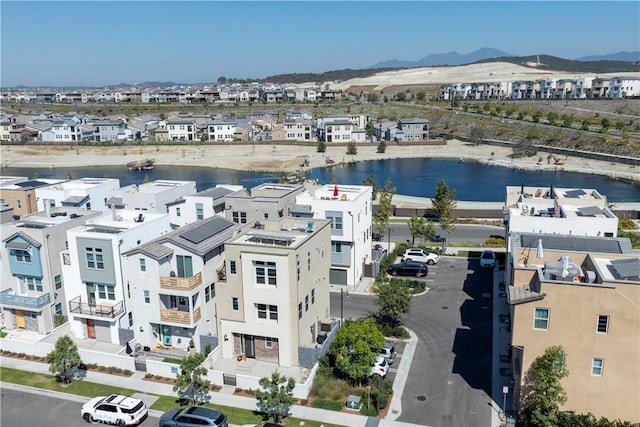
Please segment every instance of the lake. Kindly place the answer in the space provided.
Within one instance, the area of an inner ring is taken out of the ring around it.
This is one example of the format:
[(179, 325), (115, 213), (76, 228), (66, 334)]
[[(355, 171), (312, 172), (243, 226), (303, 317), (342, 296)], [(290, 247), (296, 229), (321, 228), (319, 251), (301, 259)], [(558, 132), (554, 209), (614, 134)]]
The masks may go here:
[[(502, 202), (505, 198), (505, 186), (547, 186), (577, 188), (595, 188), (611, 202), (640, 202), (640, 186), (602, 176), (572, 172), (532, 171), (506, 168), (470, 161), (460, 162), (456, 160), (421, 158), (407, 159), (391, 159), (342, 164), (329, 168), (317, 168), (308, 171), (309, 178), (316, 179), (321, 183), (327, 183), (334, 179), (341, 184), (361, 185), (369, 175), (374, 174), (379, 185), (383, 186), (389, 177), (398, 194), (421, 197), (432, 197), (435, 187), (441, 178), (445, 180), (448, 186), (456, 190), (456, 199), (464, 201)], [(39, 178), (65, 178), (69, 172), (74, 178), (91, 177), (102, 177), (119, 178), (121, 186), (140, 184), (147, 178), (151, 180), (163, 179), (196, 181), (198, 191), (220, 184), (229, 184), (234, 180), (248, 189), (264, 182), (277, 182), (282, 174), (278, 173), (251, 172), (217, 168), (181, 166), (156, 166), (153, 170), (129, 171), (125, 166), (105, 166), (80, 168), (1, 168), (2, 175), (33, 177), (35, 172)]]

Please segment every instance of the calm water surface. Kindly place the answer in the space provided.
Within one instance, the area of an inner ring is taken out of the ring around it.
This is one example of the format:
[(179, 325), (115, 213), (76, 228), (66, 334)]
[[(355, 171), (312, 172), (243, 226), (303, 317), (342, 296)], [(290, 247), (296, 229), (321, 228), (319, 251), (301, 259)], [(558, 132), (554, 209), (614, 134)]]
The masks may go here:
[[(371, 174), (375, 174), (377, 182), (381, 187), (389, 177), (398, 194), (422, 197), (431, 197), (438, 182), (442, 177), (456, 192), (457, 200), (502, 202), (505, 198), (505, 186), (510, 185), (544, 186), (590, 188), (595, 188), (612, 202), (640, 202), (640, 187), (623, 181), (613, 180), (605, 176), (584, 174), (572, 172), (546, 172), (519, 170), (483, 164), (471, 161), (461, 162), (455, 160), (416, 158), (367, 161), (309, 170), (308, 176), (324, 184), (334, 178), (340, 184), (360, 185)], [(114, 166), (77, 168), (1, 168), (1, 175), (33, 177), (35, 173), (39, 178), (65, 178), (69, 172), (74, 178), (89, 177), (102, 177), (119, 178), (121, 186), (143, 183), (146, 176), (149, 180), (166, 179), (196, 181), (198, 191), (220, 184), (227, 184), (235, 180), (247, 189), (264, 182), (277, 182), (282, 174), (250, 172), (216, 168), (177, 166), (158, 166), (148, 171), (130, 171), (124, 166)]]

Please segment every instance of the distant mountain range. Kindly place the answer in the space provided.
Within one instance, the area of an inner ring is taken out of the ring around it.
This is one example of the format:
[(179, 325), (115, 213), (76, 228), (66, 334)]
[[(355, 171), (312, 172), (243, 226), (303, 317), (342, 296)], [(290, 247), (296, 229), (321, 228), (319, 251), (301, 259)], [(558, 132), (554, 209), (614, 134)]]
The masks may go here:
[[(407, 68), (437, 66), (454, 66), (470, 64), (477, 62), (487, 62), (486, 59), (502, 59), (511, 57), (518, 58), (517, 56), (497, 49), (484, 47), (468, 54), (461, 54), (457, 52), (452, 52), (436, 54), (431, 54), (417, 61), (389, 60), (380, 62), (371, 66), (365, 68), (367, 69), (390, 68)], [(640, 51), (631, 52), (625, 51), (603, 55), (588, 56), (575, 59), (575, 61), (589, 62), (596, 61), (613, 61), (636, 62), (640, 61)]]

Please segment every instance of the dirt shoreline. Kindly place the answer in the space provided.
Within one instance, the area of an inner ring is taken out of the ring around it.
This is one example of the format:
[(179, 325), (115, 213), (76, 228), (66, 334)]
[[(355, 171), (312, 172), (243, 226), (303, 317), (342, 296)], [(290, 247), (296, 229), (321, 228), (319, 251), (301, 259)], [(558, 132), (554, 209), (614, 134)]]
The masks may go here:
[(308, 168), (327, 167), (326, 159), (331, 159), (337, 164), (372, 160), (421, 157), (428, 158), (446, 158), (476, 161), (495, 166), (544, 171), (568, 171), (603, 175), (615, 178), (640, 181), (640, 171), (631, 165), (622, 164), (576, 157), (563, 157), (564, 165), (556, 165), (548, 161), (548, 153), (540, 152), (533, 157), (513, 159), (508, 156), (513, 152), (510, 148), (485, 145), (478, 146), (457, 140), (450, 140), (446, 145), (430, 146), (387, 146), (386, 153), (377, 153), (377, 144), (357, 146), (357, 155), (347, 155), (345, 146), (327, 146), (326, 153), (317, 153), (314, 146), (280, 145), (263, 144), (212, 146), (202, 145), (180, 146), (109, 146), (105, 147), (87, 146), (0, 146), (0, 163), (1, 167), (36, 168), (53, 168), (125, 165), (132, 161), (154, 159), (156, 165), (171, 166), (193, 166), (256, 171), (292, 173), (301, 168), (304, 155), (309, 159)]

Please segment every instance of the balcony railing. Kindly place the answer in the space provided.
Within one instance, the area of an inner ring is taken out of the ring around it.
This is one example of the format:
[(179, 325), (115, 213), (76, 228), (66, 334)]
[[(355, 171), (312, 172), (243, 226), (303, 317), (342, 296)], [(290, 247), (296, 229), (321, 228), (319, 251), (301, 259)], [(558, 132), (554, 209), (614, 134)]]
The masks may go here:
[(161, 321), (166, 322), (176, 323), (188, 325), (192, 324), (200, 320), (201, 316), (201, 311), (200, 306), (193, 311), (193, 322), (191, 319), (191, 312), (187, 311), (183, 311), (163, 309), (160, 310), (160, 317)]
[(112, 304), (114, 305), (102, 304), (91, 304), (82, 302), (82, 297), (78, 296), (69, 302), (69, 308), (70, 312), (78, 314), (103, 317), (113, 318), (122, 313), (124, 305), (122, 301)]
[(200, 272), (188, 278), (169, 277), (163, 276), (160, 277), (160, 286), (162, 289), (179, 290), (191, 290), (198, 286), (202, 284), (202, 275)]
[(46, 293), (36, 297), (17, 295), (13, 293), (13, 289), (8, 289), (0, 293), (0, 303), (3, 305), (8, 305), (27, 308), (34, 309), (39, 309), (51, 303), (50, 293)]

